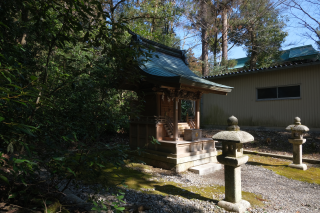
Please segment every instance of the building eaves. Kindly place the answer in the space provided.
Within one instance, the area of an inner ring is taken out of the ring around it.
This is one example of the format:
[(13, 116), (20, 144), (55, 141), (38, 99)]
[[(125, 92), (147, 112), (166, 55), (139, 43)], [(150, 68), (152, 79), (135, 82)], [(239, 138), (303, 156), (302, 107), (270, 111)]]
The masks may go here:
[(268, 68), (260, 68), (256, 69), (239, 71), (226, 73), (225, 74), (221, 74), (210, 76), (206, 76), (202, 77), (202, 78), (210, 80), (213, 79), (217, 79), (231, 77), (243, 75), (259, 73), (263, 72), (276, 71), (290, 68), (301, 67), (312, 65), (316, 65), (320, 64), (320, 60), (315, 60), (317, 61), (307, 61), (295, 62), (291, 62), (279, 65), (267, 67)]
[[(162, 80), (163, 81), (169, 81), (172, 83), (176, 82), (176, 83), (189, 85), (206, 89), (220, 91), (230, 92), (234, 88), (224, 85), (215, 83), (199, 77), (194, 73), (190, 69), (186, 60), (185, 51), (172, 48), (144, 38), (133, 32), (128, 30), (129, 34), (131, 34), (134, 42), (138, 42), (144, 46), (151, 46), (151, 50), (154, 48), (154, 51), (149, 51), (150, 57), (147, 61), (140, 65), (139, 67), (149, 78)], [(148, 51), (148, 49), (148, 48), (141, 47), (141, 51)], [(143, 57), (142, 60), (146, 60)]]
[(232, 87), (220, 84), (215, 83), (199, 77), (192, 72), (186, 64), (184, 64), (182, 60), (169, 55), (157, 52), (152, 52), (151, 55), (152, 57), (146, 62), (142, 65), (140, 65), (140, 69), (146, 73), (151, 77), (165, 79), (169, 80), (171, 78), (180, 79), (178, 83), (182, 83), (199, 87), (212, 89), (215, 88), (221, 88), (222, 90), (231, 91)]
[(128, 29), (128, 33), (132, 35), (133, 40), (137, 41), (135, 42), (139, 42), (143, 45), (146, 46), (151, 45), (156, 51), (164, 53), (172, 56), (177, 57), (183, 60), (185, 64), (189, 65), (188, 64), (186, 55), (186, 51), (185, 50), (181, 50), (174, 48), (172, 48), (154, 41), (147, 39), (139, 35)]

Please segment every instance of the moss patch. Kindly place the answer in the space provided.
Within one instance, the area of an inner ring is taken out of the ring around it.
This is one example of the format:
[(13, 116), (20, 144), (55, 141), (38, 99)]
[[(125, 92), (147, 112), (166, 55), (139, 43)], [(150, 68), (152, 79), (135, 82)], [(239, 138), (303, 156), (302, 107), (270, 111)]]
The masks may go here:
[[(212, 201), (217, 203), (224, 193), (224, 187), (218, 185), (199, 187), (193, 186), (185, 187), (181, 184), (169, 181), (166, 181), (157, 177), (155, 177), (151, 174), (144, 171), (151, 171), (153, 168), (150, 166), (136, 163), (132, 163), (128, 168), (122, 168), (110, 167), (104, 170), (105, 171), (101, 175), (94, 178), (88, 178), (87, 183), (93, 184), (98, 183), (103, 185), (107, 187), (123, 183), (129, 187), (127, 188), (141, 191), (147, 194), (159, 194), (164, 196), (173, 195), (177, 195), (183, 197), (187, 199), (196, 199), (201, 200)], [(262, 201), (264, 201), (261, 196), (252, 193), (246, 192), (242, 193), (244, 199), (250, 202), (254, 206), (262, 206), (264, 205)]]
[(249, 155), (249, 159), (248, 164), (255, 165), (261, 165), (265, 168), (271, 170), (280, 175), (284, 176), (288, 178), (305, 182), (319, 184), (320, 186), (320, 169), (315, 166), (310, 167), (305, 171), (289, 167), (288, 166), (292, 161), (263, 156), (255, 155)]
[(60, 212), (63, 213), (69, 213), (69, 211), (64, 208), (57, 199), (54, 199), (53, 203), (47, 207), (47, 209), (43, 212), (52, 213)]

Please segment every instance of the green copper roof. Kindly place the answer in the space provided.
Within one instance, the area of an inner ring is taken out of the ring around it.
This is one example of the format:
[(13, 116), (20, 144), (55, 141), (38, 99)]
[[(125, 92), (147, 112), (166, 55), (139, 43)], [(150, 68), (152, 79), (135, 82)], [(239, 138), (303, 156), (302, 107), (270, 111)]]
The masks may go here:
[(298, 60), (303, 59), (307, 59), (311, 57), (313, 57), (319, 54), (319, 52), (314, 49), (312, 45), (307, 45), (305, 46), (297, 47), (286, 50), (284, 50), (282, 55), (281, 56), (281, 60), (286, 61)]
[(244, 67), (245, 63), (249, 60), (249, 57), (245, 57), (243, 58), (235, 59), (237, 62), (236, 66), (232, 67), (232, 69), (240, 68)]
[[(187, 65), (185, 51), (171, 48), (166, 46), (147, 39), (141, 37), (129, 31), (129, 33), (133, 35), (133, 39), (137, 42), (140, 42), (143, 46), (152, 45), (155, 49), (155, 51), (151, 52), (152, 57), (148, 58), (148, 61), (140, 65), (140, 69), (151, 77), (155, 79), (167, 80), (168, 82), (172, 82), (180, 84), (185, 84), (198, 87), (206, 88), (219, 91), (219, 90), (223, 91), (230, 92), (233, 87), (231, 87), (216, 83), (203, 79), (192, 72)], [(146, 49), (142, 47), (142, 51), (147, 51)]]
[(295, 48), (291, 48), (290, 51), (289, 57), (290, 59), (299, 57), (315, 55), (320, 54), (311, 46), (313, 45), (305, 45), (307, 46), (303, 46)]
[[(280, 62), (283, 61), (285, 62), (290, 61), (294, 61), (306, 59), (311, 59), (319, 55), (319, 52), (314, 49), (312, 45), (305, 45), (307, 46), (303, 46), (292, 48), (287, 50), (281, 51), (282, 53), (280, 57)], [(245, 58), (234, 59), (237, 61), (237, 65), (231, 69), (233, 69), (242, 68), (249, 59), (249, 57), (245, 57)]]
[[(234, 88), (232, 87), (231, 87), (215, 83), (201, 78), (194, 74), (184, 62), (182, 59), (172, 56), (159, 52), (153, 52), (152, 54), (152, 58), (149, 58), (149, 61), (139, 67), (143, 70), (143, 71), (151, 75), (161, 77), (180, 77), (187, 80), (212, 86), (220, 87), (225, 88)], [(182, 83), (181, 79), (180, 78), (180, 83)]]

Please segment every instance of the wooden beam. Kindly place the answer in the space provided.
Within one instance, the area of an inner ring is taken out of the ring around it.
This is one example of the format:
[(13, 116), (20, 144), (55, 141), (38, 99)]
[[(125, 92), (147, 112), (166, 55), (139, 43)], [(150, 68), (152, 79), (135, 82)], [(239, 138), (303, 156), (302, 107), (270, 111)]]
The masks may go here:
[(161, 85), (159, 88), (173, 89), (179, 89), (180, 87), (180, 85), (175, 87), (165, 86)]
[(195, 109), (196, 113), (195, 111), (196, 125), (196, 129), (200, 129), (200, 99), (196, 100), (196, 108), (195, 106), (196, 110)]
[(210, 93), (224, 95), (227, 95), (228, 93), (229, 92), (214, 90), (203, 88), (196, 87), (187, 85), (181, 85), (181, 89), (194, 92)]
[(174, 101), (173, 108), (174, 106), (173, 113), (173, 137), (174, 141), (177, 141), (179, 139), (178, 136), (178, 103), (179, 99), (176, 97), (175, 99), (174, 97)]

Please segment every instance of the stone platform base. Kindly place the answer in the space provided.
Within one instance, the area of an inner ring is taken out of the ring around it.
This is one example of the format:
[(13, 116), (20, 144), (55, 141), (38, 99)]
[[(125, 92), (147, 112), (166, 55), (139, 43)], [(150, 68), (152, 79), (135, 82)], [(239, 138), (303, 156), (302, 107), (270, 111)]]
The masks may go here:
[(189, 168), (189, 171), (191, 171), (197, 174), (202, 175), (210, 174), (218, 170), (222, 169), (222, 164), (216, 163), (209, 163), (205, 164)]
[(218, 204), (219, 207), (223, 208), (228, 211), (233, 212), (243, 213), (247, 210), (246, 209), (250, 207), (250, 203), (248, 201), (242, 200), (236, 203), (232, 203), (227, 201), (219, 201)]
[(305, 164), (289, 164), (291, 165), (287, 165), (290, 167), (299, 169), (303, 170), (307, 170), (307, 165)]
[(162, 153), (158, 152), (146, 153), (140, 156), (134, 156), (148, 165), (149, 165), (160, 168), (171, 170), (173, 170), (177, 172), (182, 172), (186, 171), (190, 168), (196, 166), (203, 165), (201, 164), (216, 163), (217, 161), (217, 151), (213, 151), (211, 152), (205, 153), (189, 156), (177, 158), (168, 156), (165, 152), (162, 156)]

